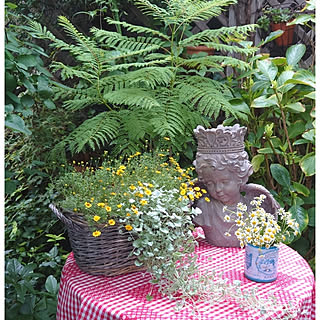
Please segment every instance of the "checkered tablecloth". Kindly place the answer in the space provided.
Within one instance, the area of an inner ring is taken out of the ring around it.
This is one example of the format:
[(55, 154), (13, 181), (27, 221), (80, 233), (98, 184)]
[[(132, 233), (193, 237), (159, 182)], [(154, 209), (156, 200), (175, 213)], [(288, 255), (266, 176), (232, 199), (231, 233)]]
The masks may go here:
[[(174, 309), (175, 302), (171, 302), (165, 297), (160, 296), (153, 287), (153, 300), (148, 302), (146, 298), (152, 287), (149, 283), (150, 275), (144, 272), (137, 272), (125, 275), (112, 277), (94, 276), (82, 272), (78, 267), (71, 252), (62, 271), (58, 300), (57, 320), (114, 320), (118, 319), (125, 320), (189, 320), (196, 319), (207, 320), (211, 319), (222, 320), (260, 320), (259, 312), (252, 310), (244, 310), (231, 300), (217, 303), (209, 308), (206, 302), (198, 305), (198, 315), (192, 315), (189, 309), (185, 309), (177, 313)], [(278, 277), (276, 281), (269, 283), (257, 283), (244, 278), (244, 249), (236, 248), (224, 248), (211, 246), (205, 240), (199, 239), (199, 246), (196, 250), (202, 268), (225, 272), (223, 276), (231, 281), (236, 279), (241, 281), (243, 290), (258, 286), (258, 297), (265, 297), (272, 291), (280, 304), (287, 304), (290, 300), (298, 315), (295, 319), (302, 320), (310, 320), (315, 319), (315, 286), (313, 274), (307, 263), (297, 252), (285, 245), (280, 246), (279, 258)]]

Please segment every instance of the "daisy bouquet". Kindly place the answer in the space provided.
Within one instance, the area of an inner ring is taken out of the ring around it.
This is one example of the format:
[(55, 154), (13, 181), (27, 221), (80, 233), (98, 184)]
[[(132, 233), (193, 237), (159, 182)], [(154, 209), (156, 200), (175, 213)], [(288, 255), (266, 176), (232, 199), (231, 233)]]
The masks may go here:
[(290, 243), (294, 237), (299, 235), (300, 231), (298, 222), (292, 217), (291, 213), (286, 211), (282, 207), (278, 210), (276, 215), (273, 215), (265, 211), (265, 210), (262, 206), (264, 200), (267, 197), (263, 194), (258, 197), (255, 197), (250, 203), (250, 209), (244, 203), (238, 203), (236, 212), (224, 207), (225, 216), (224, 220), (228, 222), (233, 223), (229, 229), (225, 234), (227, 236), (231, 236), (232, 231), (240, 241), (240, 246), (244, 247), (247, 243), (255, 246), (269, 248), (280, 243)]

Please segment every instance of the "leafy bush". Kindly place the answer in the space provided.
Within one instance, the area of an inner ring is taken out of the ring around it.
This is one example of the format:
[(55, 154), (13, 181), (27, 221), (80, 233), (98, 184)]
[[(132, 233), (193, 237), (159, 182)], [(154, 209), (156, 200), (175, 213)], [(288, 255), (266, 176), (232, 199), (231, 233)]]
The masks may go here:
[[(247, 64), (240, 60), (225, 55), (203, 56), (185, 56), (186, 46), (205, 45), (225, 53), (252, 53), (255, 49), (248, 49), (237, 44), (255, 29), (253, 25), (206, 30), (194, 35), (187, 32), (193, 20), (204, 20), (220, 14), (225, 7), (237, 1), (233, 0), (225, 1), (223, 5), (218, 0), (208, 1), (172, 0), (164, 7), (160, 7), (146, 0), (134, 2), (142, 11), (162, 25), (162, 31), (109, 19), (109, 24), (122, 27), (130, 36), (92, 27), (90, 38), (81, 33), (64, 17), (59, 17), (59, 23), (71, 40), (69, 44), (61, 40), (35, 21), (30, 23), (30, 30), (36, 38), (48, 39), (54, 49), (70, 53), (75, 60), (74, 65), (66, 65), (61, 62), (53, 62), (51, 66), (53, 71), (60, 71), (62, 81), (72, 81), (74, 86), (55, 85), (55, 98), (63, 100), (64, 107), (72, 114), (90, 108), (96, 108), (92, 115), (54, 148), (52, 155), (59, 157), (69, 151), (73, 154), (89, 149), (109, 148), (116, 154), (132, 154), (144, 148), (146, 139), (154, 147), (169, 148), (175, 153), (183, 150), (188, 159), (192, 159), (194, 146), (193, 129), (199, 124), (207, 125), (223, 111), (227, 115), (231, 114), (238, 118), (248, 117), (243, 110), (235, 108), (227, 101), (233, 96), (229, 87), (212, 78), (218, 71), (223, 71), (225, 66), (235, 66), (245, 71)], [(170, 143), (162, 138), (170, 138)], [(207, 73), (210, 77), (203, 77)]]
[(264, 55), (256, 55), (250, 60), (251, 70), (239, 78), (242, 82), (242, 87), (239, 92), (239, 104), (243, 103), (251, 109), (251, 116), (246, 124), (249, 133), (246, 145), (251, 154), (255, 182), (258, 181), (272, 191), (280, 204), (287, 209), (305, 230), (303, 236), (292, 244), (298, 251), (308, 259), (312, 258), (314, 254), (314, 195), (315, 155), (315, 77), (313, 72), (299, 67), (299, 62), (305, 52), (305, 47), (302, 43), (288, 48), (285, 57), (270, 58)]
[[(12, 4), (6, 8), (5, 49), (5, 125), (12, 130), (30, 135), (31, 131), (25, 123), (25, 119), (31, 118), (33, 114), (33, 109), (40, 103), (46, 108), (51, 109), (55, 109), (56, 107), (52, 100), (53, 92), (50, 86), (52, 75), (45, 69), (41, 56), (47, 56), (42, 48), (31, 42), (29, 35), (23, 32), (24, 27), (19, 24), (19, 17), (14, 10), (16, 6)], [(18, 25), (12, 24), (18, 22)]]

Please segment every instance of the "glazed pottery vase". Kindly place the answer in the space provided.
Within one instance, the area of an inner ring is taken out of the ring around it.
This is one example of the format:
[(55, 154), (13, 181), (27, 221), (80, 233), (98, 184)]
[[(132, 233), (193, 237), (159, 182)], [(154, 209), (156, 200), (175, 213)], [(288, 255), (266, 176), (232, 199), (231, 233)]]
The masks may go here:
[(248, 243), (245, 248), (245, 262), (244, 271), (245, 277), (252, 281), (259, 282), (271, 282), (277, 279), (278, 264), (279, 248), (274, 246), (267, 249), (268, 248), (254, 246)]

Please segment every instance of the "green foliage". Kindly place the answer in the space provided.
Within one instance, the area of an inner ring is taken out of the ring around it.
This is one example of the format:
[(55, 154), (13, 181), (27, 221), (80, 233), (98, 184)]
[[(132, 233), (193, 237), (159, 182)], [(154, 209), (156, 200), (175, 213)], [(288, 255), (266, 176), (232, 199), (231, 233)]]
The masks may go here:
[(31, 134), (30, 127), (24, 122), (32, 117), (34, 110), (39, 105), (48, 109), (56, 109), (55, 105), (52, 100), (53, 92), (50, 86), (51, 80), (51, 74), (44, 67), (41, 56), (47, 56), (42, 48), (31, 42), (29, 34), (25, 32), (23, 26), (15, 25), (19, 18), (14, 10), (16, 6), (12, 4), (7, 4), (6, 12), (5, 45), (5, 126), (11, 130), (29, 135)]
[(295, 17), (295, 13), (293, 12), (288, 8), (280, 8), (282, 7), (276, 8), (267, 6), (267, 7), (263, 9), (263, 13), (259, 18), (257, 21), (258, 26), (266, 31), (269, 31), (270, 23), (275, 23), (275, 24), (279, 23), (283, 23), (290, 22)]
[(314, 247), (314, 228), (313, 219), (314, 201), (312, 196), (315, 171), (315, 76), (313, 72), (299, 67), (299, 63), (304, 54), (306, 49), (302, 43), (288, 48), (285, 57), (270, 58), (264, 55), (253, 56), (249, 61), (251, 68), (250, 72), (239, 78), (242, 82), (242, 87), (239, 92), (239, 100), (251, 110), (249, 120), (246, 124), (249, 134), (245, 145), (250, 150), (254, 172), (253, 179), (265, 185), (274, 195), (281, 205), (286, 208), (299, 223), (303, 233), (301, 238), (292, 238), (293, 243), (308, 260), (312, 256)]
[[(174, 153), (184, 150), (193, 140), (193, 128), (199, 124), (207, 126), (222, 113), (239, 118), (247, 118), (247, 114), (241, 109), (234, 108), (228, 101), (233, 95), (227, 86), (209, 76), (230, 66), (245, 70), (248, 66), (243, 61), (224, 55), (234, 52), (244, 54), (253, 53), (255, 49), (243, 47), (237, 43), (246, 38), (254, 29), (254, 25), (206, 30), (192, 36), (187, 32), (191, 22), (197, 20), (205, 20), (210, 17), (219, 15), (228, 5), (235, 3), (235, 0), (226, 1), (222, 4), (217, 0), (209, 1), (171, 0), (163, 7), (145, 0), (134, 2), (141, 11), (161, 23), (163, 28), (155, 29), (140, 26), (117, 20), (108, 19), (108, 23), (122, 28), (128, 35), (92, 27), (90, 36), (83, 35), (64, 17), (59, 17), (59, 23), (65, 32), (72, 40), (70, 44), (57, 38), (49, 31), (38, 23), (31, 21), (29, 30), (36, 38), (47, 39), (54, 50), (67, 51), (75, 60), (75, 64), (69, 65), (57, 61), (52, 63), (52, 70), (61, 72), (61, 78), (67, 83), (72, 79), (73, 86), (55, 85), (55, 98), (63, 101), (63, 106), (70, 112), (86, 110), (90, 107), (100, 106), (105, 109), (99, 114), (95, 112), (74, 131), (54, 148), (52, 155), (56, 157), (65, 156), (65, 152), (77, 153), (89, 149), (109, 148), (116, 154), (129, 154), (143, 149), (146, 140), (160, 148), (166, 146), (166, 142), (163, 138), (168, 136), (171, 140), (171, 149)], [(186, 46), (206, 45), (220, 51), (223, 55), (207, 56), (186, 56), (185, 51)], [(192, 159), (192, 152), (186, 155)]]
[(57, 296), (59, 285), (55, 277), (51, 275), (46, 278), (44, 291), (40, 291), (37, 287), (39, 280), (44, 275), (34, 272), (37, 266), (36, 264), (22, 264), (16, 259), (9, 259), (6, 264), (5, 278), (6, 298), (6, 320), (16, 319), (27, 320), (31, 319), (40, 320), (49, 320), (55, 318), (57, 302)]

